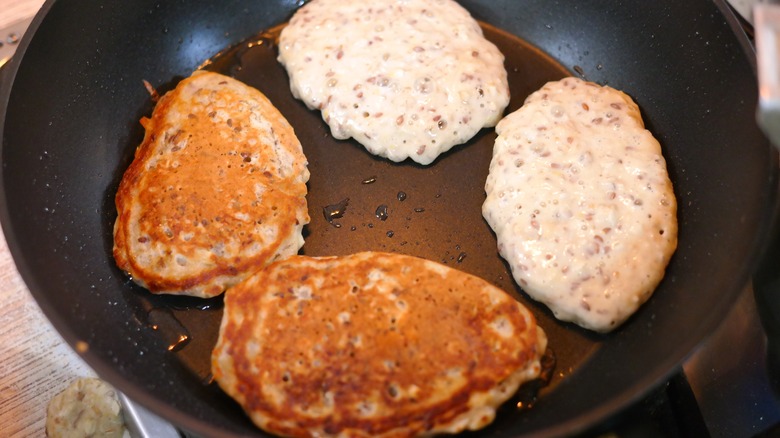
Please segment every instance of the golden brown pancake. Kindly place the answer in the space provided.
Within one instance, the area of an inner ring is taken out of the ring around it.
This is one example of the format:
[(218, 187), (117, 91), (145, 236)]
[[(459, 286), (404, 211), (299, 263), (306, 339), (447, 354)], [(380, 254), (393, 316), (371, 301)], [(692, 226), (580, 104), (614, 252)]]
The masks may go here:
[(272, 264), (226, 292), (224, 313), (218, 341), (212, 355), (212, 372), (219, 385), (244, 408), (255, 424), (271, 433), (286, 436), (396, 437), (479, 429), (492, 422), (497, 407), (513, 395), (521, 383), (540, 375), (540, 358), (546, 347), (546, 336), (529, 311), (509, 295), (481, 279), (437, 263), (405, 255), (374, 252), (365, 252), (347, 256), (316, 258), (297, 256)]
[(142, 119), (145, 136), (121, 182), (116, 197), (117, 218), (114, 229), (114, 257), (119, 267), (130, 274), (135, 282), (155, 293), (181, 294), (202, 297), (213, 297), (274, 260), (295, 254), (303, 244), (302, 227), (309, 222), (305, 197), (308, 177), (307, 163), (300, 144), (288, 122), (261, 92), (234, 79), (214, 73), (198, 71), (160, 99), (151, 117)]

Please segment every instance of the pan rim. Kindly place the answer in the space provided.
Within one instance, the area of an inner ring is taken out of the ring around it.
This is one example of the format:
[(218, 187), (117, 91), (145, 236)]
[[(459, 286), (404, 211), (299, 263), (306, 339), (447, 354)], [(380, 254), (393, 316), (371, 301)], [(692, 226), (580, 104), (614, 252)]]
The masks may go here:
[[(613, 397), (609, 403), (602, 403), (595, 409), (566, 421), (535, 436), (559, 435), (584, 431), (620, 412), (638, 401), (652, 388), (656, 387), (673, 374), (683, 361), (718, 325), (718, 318), (711, 316), (699, 326), (703, 336), (692, 337), (685, 345), (677, 348), (688, 352), (678, 354), (679, 358), (667, 360), (664, 366), (655, 366), (659, 371), (623, 391), (624, 397)], [(0, 190), (0, 220), (11, 254), (22, 278), (41, 309), (73, 350), (78, 340), (74, 332), (59, 316), (57, 310), (46, 301), (22, 251), (22, 244), (12, 231), (15, 227), (9, 212), (5, 190)], [(198, 425), (196, 431), (212, 434), (226, 433), (199, 419), (186, 415), (155, 398), (125, 378), (113, 367), (98, 358), (93, 352), (78, 353), (89, 366), (132, 399), (157, 412), (164, 412), (164, 416), (176, 424)], [(778, 154), (774, 149), (771, 155), (772, 178), (766, 184), (772, 187), (770, 201), (773, 208), (766, 212), (761, 224), (761, 230), (756, 232), (751, 260), (744, 262), (739, 276), (735, 277), (733, 288), (739, 291), (749, 279), (753, 268), (758, 262), (765, 249), (765, 244), (759, 236), (766, 236), (771, 229), (777, 215), (778, 195)], [(0, 89), (0, 133), (4, 132), (7, 108), (15, 77), (30, 41), (55, 0), (48, 0), (30, 25), (30, 29), (22, 39), (15, 58), (7, 66)], [(729, 10), (724, 0), (714, 0), (732, 29), (739, 24)], [(745, 50), (749, 45), (745, 35), (736, 33), (737, 38), (743, 45), (743, 49), (755, 72), (755, 54)], [(735, 291), (730, 298), (721, 300), (717, 308), (721, 310), (732, 303), (737, 295)], [(0, 166), (0, 182), (4, 177), (4, 172)], [(712, 312), (713, 316), (725, 312)], [(0, 154), (5, 145), (0, 146)], [(643, 391), (634, 391), (637, 387)]]

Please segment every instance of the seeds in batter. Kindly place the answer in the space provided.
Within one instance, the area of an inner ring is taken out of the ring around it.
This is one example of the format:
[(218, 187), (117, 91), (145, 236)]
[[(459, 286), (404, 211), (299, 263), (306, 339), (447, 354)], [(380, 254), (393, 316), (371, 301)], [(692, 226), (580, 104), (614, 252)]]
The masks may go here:
[(334, 137), (340, 139), (354, 138), (373, 154), (398, 162), (409, 158), (421, 164), (430, 164), (443, 152), (470, 139), (483, 127), (495, 126), (509, 102), (509, 90), (503, 56), (495, 46), (485, 39), (478, 24), (465, 9), (452, 0), (409, 0), (401, 2), (385, 0), (312, 0), (298, 10), (280, 36), (279, 60), (288, 71), (292, 94), (311, 108), (320, 110)]
[(658, 141), (645, 129), (638, 107), (629, 96), (617, 90), (572, 78), (547, 84), (528, 97), (523, 107), (506, 117), (497, 126), (497, 138), (486, 184), (487, 197), (483, 207), (483, 215), (497, 235), (499, 253), (509, 262), (514, 278), (531, 297), (546, 304), (558, 318), (600, 332), (607, 332), (619, 326), (649, 298), (660, 281), (677, 243), (676, 201)]

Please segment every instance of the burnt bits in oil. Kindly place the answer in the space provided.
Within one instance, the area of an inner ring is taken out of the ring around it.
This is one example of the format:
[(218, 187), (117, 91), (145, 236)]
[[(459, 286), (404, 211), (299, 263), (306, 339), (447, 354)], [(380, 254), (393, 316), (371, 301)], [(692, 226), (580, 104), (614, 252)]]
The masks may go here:
[(148, 321), (151, 328), (156, 331), (162, 336), (164, 341), (167, 345), (167, 350), (173, 352), (177, 352), (186, 346), (190, 342), (191, 337), (189, 332), (173, 314), (169, 309), (152, 309), (148, 315)]
[(531, 409), (534, 405), (537, 399), (539, 391), (543, 388), (549, 385), (557, 362), (556, 356), (553, 350), (548, 347), (543, 355), (540, 359), (541, 370), (538, 378), (529, 381), (521, 385), (514, 398), (515, 405), (518, 410), (524, 410)]
[(388, 206), (385, 204), (381, 204), (376, 208), (375, 212), (375, 216), (382, 221), (386, 221), (387, 220), (389, 216), (388, 211)]
[(337, 203), (328, 205), (323, 208), (323, 214), (326, 220), (332, 225), (337, 228), (341, 227), (341, 223), (334, 222), (334, 220), (342, 218), (345, 212), (349, 202), (349, 198), (346, 198)]

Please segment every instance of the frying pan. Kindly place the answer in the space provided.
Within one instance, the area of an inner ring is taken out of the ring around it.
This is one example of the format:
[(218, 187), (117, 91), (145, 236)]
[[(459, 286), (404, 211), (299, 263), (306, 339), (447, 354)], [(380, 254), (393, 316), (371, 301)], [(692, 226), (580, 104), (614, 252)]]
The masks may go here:
[[(227, 73), (263, 91), (293, 124), (310, 162), (309, 205), (312, 221), (305, 230), (305, 255), (337, 255), (368, 249), (400, 252), (432, 259), (480, 276), (510, 292), (530, 308), (548, 333), (557, 361), (552, 380), (528, 411), (507, 406), (482, 436), (557, 435), (584, 432), (620, 413), (667, 379), (698, 343), (717, 327), (748, 278), (759, 257), (776, 206), (778, 157), (754, 123), (757, 90), (751, 46), (723, 1), (697, 0), (557, 0), (462, 1), (506, 55), (512, 95), (509, 112), (520, 106), (526, 95), (547, 81), (573, 74), (626, 91), (638, 102), (647, 125), (661, 142), (679, 205), (679, 246), (654, 297), (625, 325), (609, 335), (596, 335), (556, 320), (515, 285), (505, 263), (497, 255), (494, 236), (479, 214), (494, 134), (489, 128), (426, 167), (374, 158), (352, 141), (334, 141), (319, 116), (291, 98), (285, 73), (274, 59), (273, 36), (261, 32), (286, 21), (302, 2), (289, 0), (235, 1), (48, 1), (32, 24), (6, 74), (2, 89), (2, 151), (0, 219), (16, 265), (39, 305), (68, 343), (104, 378), (133, 399), (187, 431), (201, 436), (262, 436), (237, 406), (210, 380), (208, 360), (222, 312), (221, 301), (154, 296), (134, 285), (114, 264), (111, 255), (115, 189), (144, 133), (138, 122), (153, 106), (142, 79), (164, 92), (210, 58), (209, 68)], [(323, 216), (322, 208), (349, 199), (343, 217), (330, 224)], [(380, 204), (389, 208), (386, 221), (374, 215)]]

